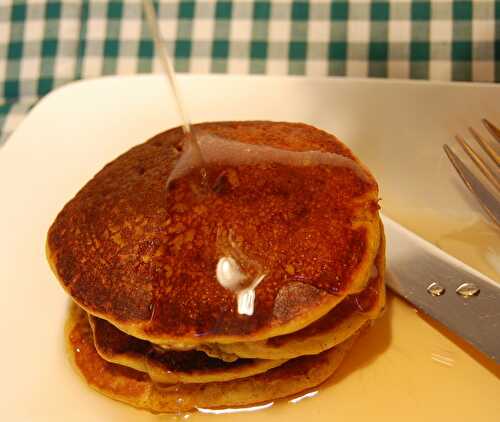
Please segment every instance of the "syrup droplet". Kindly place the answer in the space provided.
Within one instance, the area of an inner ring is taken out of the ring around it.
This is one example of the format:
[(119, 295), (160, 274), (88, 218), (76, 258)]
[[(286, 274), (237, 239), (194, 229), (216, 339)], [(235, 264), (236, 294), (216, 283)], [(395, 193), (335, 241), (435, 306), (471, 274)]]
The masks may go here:
[(369, 305), (363, 304), (363, 302), (359, 297), (358, 295), (354, 295), (354, 301), (357, 308), (359, 312), (364, 313), (368, 311), (369, 309)]
[(183, 408), (185, 401), (182, 397), (178, 397), (176, 400), (176, 405), (178, 408), (177, 412), (175, 414), (175, 420), (181, 421), (184, 420), (188, 420), (191, 416), (191, 414), (187, 412), (180, 410)]
[(155, 316), (156, 306), (154, 302), (151, 302), (148, 308), (150, 312), (149, 322), (151, 322), (153, 321)]
[(480, 289), (475, 284), (471, 283), (463, 283), (456, 289), (456, 293), (465, 298), (476, 296), (480, 293)]
[(433, 296), (440, 296), (444, 294), (446, 290), (443, 286), (435, 282), (432, 282), (427, 288), (427, 292)]

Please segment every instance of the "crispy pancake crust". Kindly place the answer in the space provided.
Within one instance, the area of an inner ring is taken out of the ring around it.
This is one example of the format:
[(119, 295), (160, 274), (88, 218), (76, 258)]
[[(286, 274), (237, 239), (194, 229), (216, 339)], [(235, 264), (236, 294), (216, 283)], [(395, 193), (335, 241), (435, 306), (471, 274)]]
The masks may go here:
[(302, 329), (292, 333), (256, 342), (245, 342), (229, 344), (211, 344), (201, 345), (199, 349), (205, 351), (208, 355), (228, 360), (240, 358), (275, 359), (290, 359), (304, 355), (312, 355), (320, 353), (344, 341), (360, 329), (366, 323), (379, 317), (384, 308), (386, 299), (384, 278), (385, 268), (385, 239), (383, 235), (381, 245), (374, 264), (375, 272), (365, 289), (361, 292), (347, 297), (342, 302), (323, 317)]
[(264, 373), (247, 378), (225, 382), (216, 382), (201, 384), (162, 385), (153, 383), (145, 373), (126, 367), (108, 362), (101, 358), (95, 349), (90, 326), (84, 312), (74, 306), (67, 324), (67, 346), (72, 361), (89, 386), (107, 396), (130, 405), (157, 413), (189, 411), (198, 408), (213, 408), (250, 405), (292, 395), (319, 385), (331, 376), (355, 341), (356, 335), (334, 348), (317, 355), (297, 358)]
[[(47, 241), (47, 255), (53, 269), (63, 286), (78, 304), (88, 312), (111, 322), (121, 330), (154, 343), (190, 347), (207, 342), (230, 343), (237, 341), (255, 341), (299, 330), (327, 313), (347, 295), (361, 290), (367, 283), (371, 266), (379, 246), (378, 189), (373, 177), (359, 164), (363, 177), (349, 166), (328, 167), (310, 166), (293, 168), (280, 165), (256, 165), (239, 174), (238, 187), (212, 196), (211, 206), (185, 209), (182, 204), (185, 193), (182, 180), (167, 194), (165, 184), (179, 153), (173, 146), (182, 142), (182, 130), (177, 128), (158, 135), (147, 142), (133, 148), (106, 166), (66, 205), (50, 228)], [(195, 125), (195, 130), (233, 140), (295, 151), (316, 150), (336, 153), (359, 163), (347, 147), (330, 134), (303, 124), (263, 122), (225, 122)], [(222, 287), (215, 278), (217, 231), (221, 220), (228, 229), (236, 231), (238, 241), (253, 258), (263, 263), (269, 273), (256, 289), (255, 313), (250, 317), (238, 314), (234, 293)]]
[(163, 350), (144, 340), (135, 338), (120, 331), (107, 321), (88, 315), (88, 319), (92, 330), (96, 350), (101, 357), (107, 361), (129, 367), (148, 374), (153, 381), (160, 383), (172, 384), (179, 383), (203, 383), (219, 381), (225, 381), (252, 376), (283, 364), (287, 360), (238, 359), (232, 362), (228, 362), (209, 356), (203, 352), (195, 350), (183, 351)]

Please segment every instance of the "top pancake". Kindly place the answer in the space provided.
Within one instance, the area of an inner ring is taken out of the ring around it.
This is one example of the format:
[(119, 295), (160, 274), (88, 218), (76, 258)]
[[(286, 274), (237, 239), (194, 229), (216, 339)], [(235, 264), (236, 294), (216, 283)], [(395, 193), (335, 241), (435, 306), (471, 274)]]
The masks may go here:
[[(47, 245), (48, 258), (62, 285), (80, 306), (90, 313), (107, 320), (129, 334), (159, 344), (172, 344), (179, 348), (189, 348), (205, 342), (230, 343), (237, 341), (254, 341), (298, 330), (324, 315), (350, 293), (359, 291), (366, 285), (380, 241), (378, 218), (378, 189), (373, 177), (360, 164), (348, 148), (330, 134), (303, 124), (263, 122), (225, 122), (194, 125), (199, 139), (208, 134), (246, 144), (264, 145), (291, 151), (315, 150), (334, 153), (347, 158), (357, 165), (310, 165), (300, 166), (260, 162), (236, 166), (215, 162), (209, 173), (210, 190), (199, 198), (193, 195), (190, 174), (177, 179), (167, 190), (166, 182), (179, 155), (178, 146), (184, 137), (180, 128), (169, 130), (130, 150), (107, 165), (64, 207), (49, 230)], [(215, 268), (229, 237), (237, 243), (250, 262), (257, 262), (267, 275), (256, 289), (255, 309), (252, 317), (237, 313), (235, 294), (221, 286), (215, 276)], [(221, 243), (219, 233), (228, 234)]]

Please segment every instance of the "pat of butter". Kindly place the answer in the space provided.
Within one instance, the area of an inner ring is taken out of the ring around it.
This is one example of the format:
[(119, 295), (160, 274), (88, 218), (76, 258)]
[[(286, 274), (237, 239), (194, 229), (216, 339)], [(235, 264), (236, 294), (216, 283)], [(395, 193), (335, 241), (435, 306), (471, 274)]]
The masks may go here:
[(255, 300), (255, 289), (265, 277), (265, 273), (259, 276), (248, 286), (245, 286), (244, 281), (249, 277), (244, 274), (235, 259), (231, 257), (223, 257), (218, 260), (216, 271), (216, 276), (218, 281), (223, 287), (237, 294), (237, 305), (239, 314), (251, 316), (254, 312)]

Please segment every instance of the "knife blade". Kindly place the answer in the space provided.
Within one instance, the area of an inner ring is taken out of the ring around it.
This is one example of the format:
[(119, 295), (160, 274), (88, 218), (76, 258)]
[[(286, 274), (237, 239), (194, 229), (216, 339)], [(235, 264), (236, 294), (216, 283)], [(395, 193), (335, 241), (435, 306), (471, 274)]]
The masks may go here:
[(386, 282), (388, 287), (428, 315), (444, 325), (500, 365), (500, 284), (482, 274), (423, 239), (386, 216), (382, 216), (387, 240), (387, 269)]

